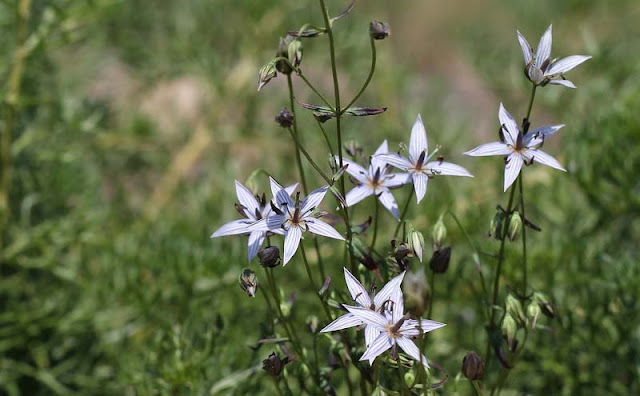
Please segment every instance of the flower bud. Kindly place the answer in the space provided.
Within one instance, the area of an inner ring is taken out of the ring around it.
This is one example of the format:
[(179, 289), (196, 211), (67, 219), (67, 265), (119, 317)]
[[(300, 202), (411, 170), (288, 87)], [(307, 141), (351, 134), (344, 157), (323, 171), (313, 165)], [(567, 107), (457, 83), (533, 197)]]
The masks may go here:
[(463, 359), (462, 368), (462, 372), (466, 378), (472, 381), (480, 380), (483, 377), (485, 368), (485, 363), (483, 359), (474, 351), (469, 351)]
[(318, 328), (319, 324), (319, 320), (317, 316), (313, 315), (307, 317), (306, 323), (311, 333), (317, 333)]
[(542, 310), (540, 306), (537, 302), (534, 301), (528, 305), (527, 309), (528, 323), (529, 323), (531, 328), (535, 328), (537, 321), (539, 317), (542, 312)]
[(526, 319), (520, 301), (511, 294), (507, 296), (505, 303), (507, 313), (517, 320), (520, 325), (524, 323)]
[(274, 352), (272, 352), (267, 359), (263, 360), (263, 369), (271, 376), (276, 377), (280, 375), (284, 367), (289, 361), (288, 356), (282, 359)]
[(513, 242), (519, 235), (522, 228), (522, 218), (517, 210), (510, 216), (508, 228), (508, 234), (509, 240)]
[(303, 54), (303, 49), (301, 40), (293, 40), (288, 47), (288, 57), (293, 66), (298, 67), (301, 62)]
[(555, 307), (548, 299), (543, 293), (535, 292), (533, 298), (539, 305), (543, 314), (548, 317), (552, 319), (555, 317)]
[[(288, 55), (289, 55), (289, 45), (292, 41), (293, 37), (287, 35), (286, 37), (280, 39), (278, 48), (276, 53), (276, 57), (280, 57), (290, 59)], [(291, 74), (292, 70), (291, 66), (286, 61), (282, 60), (277, 60), (275, 66), (277, 71), (282, 73), (286, 75)]]
[(382, 40), (390, 35), (390, 28), (388, 24), (384, 22), (380, 22), (375, 20), (370, 23), (369, 31), (370, 37), (376, 40)]
[(409, 233), (409, 242), (414, 253), (419, 259), (422, 263), (423, 252), (424, 248), (424, 237), (421, 232), (417, 231), (412, 227)]
[(512, 349), (513, 341), (515, 340), (517, 329), (517, 324), (514, 318), (508, 313), (507, 313), (503, 319), (501, 328), (503, 336), (505, 336), (509, 345), (510, 349)]
[(275, 118), (275, 120), (280, 127), (285, 128), (290, 128), (293, 124), (294, 116), (292, 112), (284, 106)]
[(504, 236), (503, 231), (503, 224), (505, 220), (505, 212), (499, 209), (496, 212), (496, 213), (492, 219), (490, 224), (489, 237), (492, 237), (497, 240), (502, 240)]
[(241, 288), (251, 297), (255, 297), (256, 290), (258, 285), (258, 280), (256, 274), (251, 270), (247, 268), (244, 268), (241, 273), (239, 277), (239, 283)]
[(277, 266), (280, 262), (280, 252), (278, 247), (274, 246), (269, 246), (261, 248), (258, 252), (258, 256), (259, 260), (261, 266), (268, 268), (272, 268)]
[(269, 81), (277, 76), (276, 67), (275, 62), (271, 61), (262, 67), (259, 72), (258, 91), (260, 91)]
[(444, 247), (444, 248), (434, 251), (430, 261), (430, 267), (434, 273), (445, 273), (448, 269), (451, 256), (451, 251), (452, 251), (451, 247)]
[(444, 226), (443, 217), (442, 214), (432, 228), (431, 235), (432, 243), (434, 250), (438, 250), (442, 245), (447, 235), (447, 230), (445, 224)]

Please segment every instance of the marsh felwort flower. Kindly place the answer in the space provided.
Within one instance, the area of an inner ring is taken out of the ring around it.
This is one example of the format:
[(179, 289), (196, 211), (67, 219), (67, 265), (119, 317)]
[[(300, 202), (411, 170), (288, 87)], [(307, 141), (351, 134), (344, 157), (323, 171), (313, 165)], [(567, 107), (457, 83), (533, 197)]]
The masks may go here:
[(389, 190), (391, 188), (398, 187), (404, 184), (410, 176), (408, 174), (388, 173), (388, 168), (386, 163), (379, 156), (383, 154), (388, 154), (388, 145), (386, 139), (379, 147), (371, 158), (369, 167), (366, 169), (355, 162), (347, 159), (343, 159), (343, 163), (348, 166), (346, 171), (357, 180), (360, 184), (347, 193), (345, 199), (348, 206), (352, 206), (369, 196), (373, 195), (377, 197), (381, 204), (398, 220), (399, 216), (398, 206), (395, 199)]
[(272, 206), (273, 214), (249, 226), (248, 229), (253, 232), (256, 231), (265, 232), (269, 231), (285, 235), (283, 265), (286, 265), (296, 252), (302, 238), (303, 232), (308, 231), (320, 235), (341, 240), (345, 239), (333, 227), (318, 218), (314, 211), (321, 202), (329, 189), (328, 185), (311, 192), (305, 199), (301, 201), (298, 194), (295, 201), (292, 200), (287, 190), (281, 187), (279, 190), (272, 190), (275, 202)]
[[(235, 183), (237, 197), (239, 203), (236, 203), (236, 210), (245, 218), (226, 223), (212, 234), (210, 238), (233, 235), (241, 235), (245, 234), (249, 236), (248, 247), (248, 260), (250, 261), (255, 257), (267, 234), (267, 230), (263, 231), (248, 230), (248, 226), (273, 214), (271, 206), (266, 200), (265, 195), (259, 196), (254, 196), (249, 189), (236, 180)], [(272, 191), (279, 191), (282, 187), (274, 179), (270, 177), (271, 188), (274, 198), (276, 193)], [(290, 195), (297, 187), (297, 183), (285, 188), (286, 194)], [(282, 233), (277, 230), (274, 233)]]
[(427, 134), (420, 115), (418, 115), (412, 129), (408, 151), (408, 158), (394, 153), (382, 154), (375, 156), (388, 164), (408, 172), (410, 177), (405, 181), (408, 183), (413, 182), (418, 204), (421, 201), (426, 193), (428, 179), (439, 175), (443, 175), (473, 177), (466, 169), (456, 164), (445, 162), (440, 159), (435, 161), (427, 162), (435, 152), (428, 156), (428, 149)]
[(565, 86), (571, 88), (577, 88), (572, 82), (564, 78), (564, 74), (592, 57), (591, 56), (577, 55), (570, 56), (560, 59), (550, 59), (552, 43), (552, 26), (550, 25), (541, 38), (535, 54), (527, 41), (521, 33), (517, 31), (518, 40), (522, 51), (525, 64), (525, 73), (529, 79), (536, 85), (556, 84)]
[(367, 348), (360, 361), (368, 360), (372, 365), (377, 356), (397, 345), (408, 355), (428, 367), (427, 360), (411, 339), (438, 328), (445, 326), (445, 324), (425, 319), (415, 320), (404, 314), (404, 299), (400, 286), (404, 273), (392, 279), (372, 300), (362, 285), (345, 269), (345, 277), (350, 293), (358, 306), (342, 305), (349, 313), (337, 319), (322, 330), (322, 332), (339, 330), (359, 325), (365, 323), (365, 340)]
[[(368, 292), (360, 282), (344, 267), (344, 274), (346, 283), (350, 294), (354, 302), (360, 307), (382, 313), (385, 309), (389, 309), (392, 301), (391, 297), (401, 292), (400, 287), (404, 277), (405, 272), (393, 278), (376, 294)], [(357, 326), (364, 324), (363, 320), (351, 313), (340, 316), (320, 331), (325, 332), (335, 331)], [(375, 326), (369, 325), (365, 325), (365, 345), (368, 347), (376, 338), (380, 332)]]
[(552, 135), (565, 125), (544, 126), (531, 131), (523, 135), (514, 119), (501, 103), (498, 116), (501, 125), (500, 142), (495, 142), (484, 144), (464, 153), (465, 155), (474, 156), (492, 156), (494, 155), (505, 156), (505, 167), (504, 190), (505, 192), (518, 176), (523, 165), (530, 165), (535, 161), (562, 171), (566, 171), (554, 158), (539, 149), (547, 137)]

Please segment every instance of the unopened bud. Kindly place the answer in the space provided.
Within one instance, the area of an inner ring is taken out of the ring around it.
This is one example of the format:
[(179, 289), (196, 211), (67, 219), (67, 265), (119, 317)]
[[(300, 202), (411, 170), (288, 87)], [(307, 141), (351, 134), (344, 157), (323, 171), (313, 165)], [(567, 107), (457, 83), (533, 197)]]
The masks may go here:
[(534, 301), (528, 305), (527, 309), (528, 323), (529, 323), (531, 328), (535, 328), (537, 321), (539, 317), (542, 312), (542, 310), (540, 306), (537, 302)]
[(258, 251), (258, 255), (259, 261), (261, 266), (268, 268), (272, 268), (277, 266), (280, 262), (280, 252), (278, 247), (274, 246), (269, 246), (262, 248)]
[(503, 210), (498, 209), (496, 213), (492, 219), (490, 225), (489, 236), (497, 240), (502, 240), (504, 236), (503, 231), (503, 226), (505, 219), (505, 214)]
[(517, 210), (510, 216), (508, 228), (508, 236), (510, 241), (514, 241), (519, 235), (522, 228), (522, 218)]
[(512, 349), (513, 343), (515, 339), (517, 330), (517, 324), (514, 318), (508, 313), (507, 313), (503, 319), (501, 328), (503, 336), (505, 336), (509, 345), (510, 349)]
[(303, 49), (301, 40), (294, 40), (289, 44), (288, 51), (288, 57), (293, 66), (298, 67), (301, 62), (303, 54)]
[(289, 361), (288, 356), (282, 359), (274, 352), (272, 352), (267, 359), (263, 360), (263, 369), (271, 376), (276, 377), (280, 375), (284, 367)]
[(539, 305), (543, 314), (548, 317), (552, 319), (555, 317), (556, 312), (555, 307), (543, 293), (535, 292), (533, 298)]
[(375, 20), (370, 23), (369, 31), (370, 37), (376, 40), (382, 40), (390, 35), (390, 28), (388, 24), (384, 22), (380, 22)]
[(245, 267), (242, 271), (239, 277), (239, 283), (241, 288), (251, 297), (255, 297), (256, 290), (258, 285), (258, 280), (256, 274), (251, 270)]
[(483, 377), (485, 368), (485, 363), (483, 359), (474, 351), (469, 351), (463, 359), (462, 368), (462, 372), (466, 378), (472, 381), (480, 380)]
[[(293, 41), (293, 37), (289, 36), (284, 37), (280, 39), (278, 49), (276, 53), (276, 57), (286, 58), (289, 59), (289, 44)], [(291, 73), (292, 69), (288, 62), (284, 60), (277, 60), (275, 66), (277, 71), (287, 75)]]
[(434, 250), (438, 250), (442, 245), (447, 235), (447, 230), (445, 225), (443, 221), (443, 217), (442, 214), (432, 228), (431, 235), (432, 243)]
[(434, 273), (445, 273), (448, 269), (451, 256), (451, 251), (452, 251), (451, 247), (444, 247), (444, 248), (434, 251), (430, 261), (430, 267)]
[(277, 76), (275, 62), (271, 61), (262, 67), (259, 72), (258, 91), (260, 91), (269, 81)]
[(319, 321), (317, 317), (318, 316), (312, 315), (307, 318), (306, 323), (311, 333), (317, 333), (319, 322)]
[(517, 320), (520, 324), (524, 323), (526, 319), (523, 310), (522, 306), (519, 300), (514, 297), (513, 295), (509, 294), (505, 300), (505, 304), (507, 313)]
[(423, 252), (424, 248), (424, 237), (422, 233), (416, 230), (412, 226), (409, 236), (409, 242), (414, 253), (419, 259), (422, 263)]
[(275, 118), (275, 120), (281, 128), (288, 128), (292, 126), (293, 124), (294, 116), (292, 112), (290, 111), (285, 107), (284, 106), (279, 113)]

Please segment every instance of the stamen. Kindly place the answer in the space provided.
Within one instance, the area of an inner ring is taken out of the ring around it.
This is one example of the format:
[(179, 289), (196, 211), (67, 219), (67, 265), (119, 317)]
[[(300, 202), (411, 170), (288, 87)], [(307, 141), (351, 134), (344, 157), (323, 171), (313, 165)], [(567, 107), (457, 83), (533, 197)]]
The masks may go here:
[(416, 168), (419, 169), (422, 167), (423, 163), (425, 158), (426, 152), (427, 151), (423, 150), (420, 155), (416, 163)]
[[(272, 210), (277, 214), (280, 215), (284, 215), (284, 212), (277, 207), (273, 202), (274, 201), (270, 201), (270, 205)], [(283, 204), (286, 205), (286, 204), (287, 203)]]

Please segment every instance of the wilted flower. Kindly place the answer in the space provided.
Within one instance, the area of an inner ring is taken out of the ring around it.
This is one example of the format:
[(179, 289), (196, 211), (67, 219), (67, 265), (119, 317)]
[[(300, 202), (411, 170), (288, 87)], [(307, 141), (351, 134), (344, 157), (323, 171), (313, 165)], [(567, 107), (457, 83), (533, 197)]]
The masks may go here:
[(484, 360), (474, 351), (470, 351), (463, 359), (462, 372), (466, 378), (473, 381), (482, 379), (485, 369), (485, 365)]
[(552, 135), (565, 125), (543, 126), (525, 134), (519, 129), (515, 120), (507, 111), (501, 102), (499, 112), (499, 120), (501, 125), (500, 142), (495, 142), (484, 144), (464, 153), (465, 155), (474, 156), (491, 156), (495, 155), (506, 156), (505, 161), (506, 165), (505, 168), (504, 191), (506, 191), (513, 183), (519, 174), (523, 164), (530, 165), (535, 161), (562, 171), (566, 171), (554, 158), (539, 149), (542, 145), (547, 137)]
[(448, 269), (451, 257), (451, 252), (452, 250), (450, 246), (435, 250), (430, 260), (430, 267), (434, 273), (445, 273)]
[[(370, 294), (358, 280), (344, 267), (345, 280), (353, 301), (360, 307), (374, 311), (381, 312), (391, 307), (387, 306), (393, 301), (393, 295), (402, 294), (400, 287), (405, 274), (404, 272), (390, 280), (375, 296)], [(320, 331), (327, 332), (340, 330), (361, 325), (364, 321), (351, 313), (340, 316)], [(365, 328), (365, 345), (369, 346), (379, 334), (378, 330), (375, 326), (367, 325)]]
[(283, 128), (288, 128), (292, 126), (293, 124), (294, 116), (292, 112), (290, 111), (285, 107), (283, 107), (279, 114), (275, 117), (275, 121)]
[[(248, 248), (248, 260), (250, 261), (255, 257), (267, 234), (267, 231), (262, 231), (250, 230), (246, 227), (273, 214), (270, 204), (266, 200), (264, 193), (261, 197), (255, 196), (244, 186), (240, 182), (235, 181), (236, 192), (239, 204), (236, 204), (236, 210), (245, 218), (232, 221), (222, 226), (211, 235), (211, 239), (222, 236), (249, 234)], [(271, 178), (270, 179), (272, 194), (274, 190), (283, 189), (280, 185)], [(286, 188), (286, 194), (290, 195), (297, 187), (297, 183)], [(278, 233), (278, 230), (272, 232)]]
[(261, 266), (268, 268), (272, 268), (278, 265), (280, 260), (280, 252), (277, 246), (272, 246), (266, 246), (268, 247), (262, 248), (258, 251), (258, 255), (259, 261)]
[(386, 139), (379, 147), (371, 158), (369, 168), (365, 169), (361, 166), (353, 161), (343, 158), (343, 163), (348, 166), (345, 171), (355, 178), (360, 184), (347, 193), (345, 198), (348, 206), (352, 206), (369, 196), (373, 195), (377, 197), (380, 202), (395, 218), (399, 220), (399, 215), (398, 206), (395, 199), (389, 189), (394, 187), (398, 187), (406, 183), (409, 174), (399, 174), (387, 173), (388, 169), (385, 162), (380, 158), (380, 154), (388, 154), (388, 145)]
[(390, 35), (390, 28), (388, 23), (377, 21), (375, 20), (370, 23), (369, 31), (370, 37), (376, 40), (382, 40)]
[(283, 187), (278, 191), (273, 191), (275, 204), (271, 207), (275, 213), (247, 227), (250, 231), (275, 232), (285, 235), (283, 265), (286, 265), (296, 252), (302, 237), (303, 231), (309, 231), (316, 234), (340, 240), (345, 240), (333, 227), (315, 217), (314, 212), (318, 205), (320, 204), (329, 188), (328, 185), (312, 191), (302, 202), (297, 195), (295, 202), (291, 199), (290, 195)]
[(549, 83), (552, 84), (562, 85), (571, 88), (577, 88), (571, 81), (564, 79), (564, 74), (587, 60), (591, 58), (591, 56), (576, 55), (563, 58), (558, 60), (550, 58), (552, 42), (552, 26), (550, 25), (541, 38), (535, 55), (530, 45), (521, 33), (517, 31), (518, 40), (522, 50), (525, 64), (525, 73), (529, 80), (535, 84), (543, 86)]
[(444, 175), (474, 177), (466, 169), (458, 165), (438, 160), (426, 163), (432, 157), (427, 155), (428, 147), (427, 134), (419, 114), (412, 129), (408, 151), (408, 158), (394, 153), (377, 155), (380, 159), (388, 164), (408, 172), (411, 178), (406, 180), (407, 183), (412, 182), (414, 186), (418, 203), (421, 201), (426, 193), (428, 179), (438, 175)]
[(274, 352), (272, 352), (267, 359), (263, 360), (263, 369), (271, 376), (276, 377), (280, 375), (284, 367), (289, 361), (288, 356), (282, 359)]

